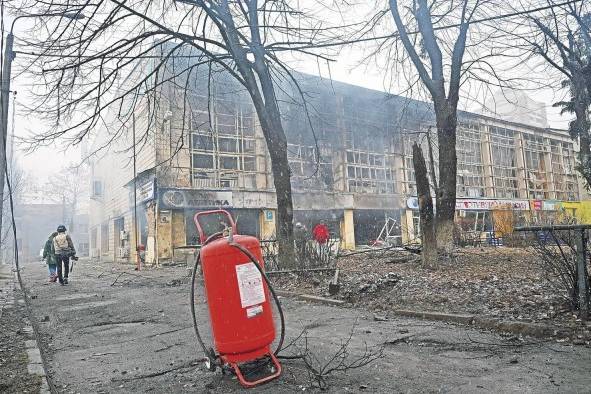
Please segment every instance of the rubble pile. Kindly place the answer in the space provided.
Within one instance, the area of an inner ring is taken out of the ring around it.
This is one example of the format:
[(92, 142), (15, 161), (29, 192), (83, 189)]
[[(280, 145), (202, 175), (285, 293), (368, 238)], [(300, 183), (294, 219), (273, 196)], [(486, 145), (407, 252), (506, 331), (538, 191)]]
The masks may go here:
[(466, 248), (457, 250), (453, 258), (440, 262), (438, 270), (429, 270), (422, 267), (416, 255), (403, 250), (393, 250), (377, 252), (356, 253), (340, 258), (338, 262), (340, 289), (337, 295), (328, 295), (328, 285), (334, 273), (308, 273), (304, 275), (293, 275), (273, 278), (279, 288), (343, 300), (353, 305), (368, 307), (376, 312), (397, 309), (409, 309), (467, 314), (479, 314), (505, 319), (536, 322), (554, 322), (559, 323), (572, 322), (577, 319), (569, 310), (565, 295), (545, 279), (541, 266), (536, 264), (536, 256), (532, 250), (498, 247), (494, 248)]

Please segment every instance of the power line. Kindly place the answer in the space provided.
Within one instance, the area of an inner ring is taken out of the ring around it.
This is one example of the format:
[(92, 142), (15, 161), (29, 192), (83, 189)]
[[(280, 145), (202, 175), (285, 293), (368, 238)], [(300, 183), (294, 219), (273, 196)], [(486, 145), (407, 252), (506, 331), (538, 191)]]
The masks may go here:
[[(99, 56), (95, 55), (74, 55), (52, 54), (43, 54), (30, 51), (29, 52), (23, 51), (14, 51), (15, 54), (30, 56), (57, 58), (74, 58), (82, 60), (95, 59), (95, 60), (114, 59), (162, 59), (164, 56), (152, 55), (144, 55), (140, 56), (126, 55), (104, 55)], [(178, 55), (174, 58), (181, 58), (194, 59), (196, 56), (184, 55)]]
[[(469, 25), (504, 19), (522, 15), (525, 15), (568, 5), (582, 2), (584, 0), (569, 0), (561, 3), (553, 4), (516, 12), (498, 15), (465, 22)], [(386, 35), (363, 38), (352, 40), (342, 41), (337, 43), (331, 42), (324, 44), (319, 44), (296, 47), (286, 47), (285, 50), (294, 50), (320, 48), (339, 46), (364, 42), (386, 40), (392, 38), (398, 37), (400, 33), (396, 32)], [(462, 23), (449, 24), (451, 25), (434, 26), (433, 30), (437, 31), (461, 27)], [(409, 35), (415, 35), (420, 33), (420, 29), (406, 33)]]
[[(309, 49), (334, 47), (365, 42), (385, 40), (398, 37), (400, 33), (397, 32), (385, 35), (333, 42), (295, 46), (285, 43), (288, 46), (278, 46), (273, 49), (273, 44), (267, 46), (267, 51), (278, 52)], [(538, 7), (530, 9), (492, 16), (485, 18), (477, 19), (465, 22), (469, 25), (477, 24), (499, 20), (512, 18), (518, 16), (531, 14), (546, 10), (565, 6), (582, 2), (584, 0), (568, 0), (563, 2)], [(87, 55), (82, 56), (78, 55), (50, 54), (42, 54), (34, 52), (15, 51), (15, 53), (24, 55), (45, 57), (62, 58), (71, 58), (88, 59), (96, 57), (96, 60), (105, 59), (159, 59), (162, 57), (147, 55), (142, 56), (122, 55), (107, 56)], [(432, 30), (437, 31), (461, 27), (463, 23), (457, 23), (446, 25), (434, 26)], [(420, 29), (406, 33), (410, 35), (420, 34)], [(175, 58), (193, 58), (189, 55), (179, 55)]]

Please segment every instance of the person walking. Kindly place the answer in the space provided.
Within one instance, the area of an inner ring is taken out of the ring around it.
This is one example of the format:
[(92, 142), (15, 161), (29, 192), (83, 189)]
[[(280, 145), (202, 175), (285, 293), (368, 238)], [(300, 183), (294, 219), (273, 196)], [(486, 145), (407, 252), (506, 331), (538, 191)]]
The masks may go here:
[(76, 252), (71, 237), (66, 232), (66, 228), (63, 224), (57, 227), (57, 235), (53, 238), (53, 242), (57, 263), (57, 271), (59, 283), (62, 285), (67, 285), (69, 272), (70, 256), (75, 256)]
[(48, 266), (49, 276), (49, 282), (56, 282), (57, 278), (57, 260), (54, 247), (53, 242), (54, 237), (59, 233), (53, 232), (48, 238), (48, 239), (45, 243), (42, 256)]

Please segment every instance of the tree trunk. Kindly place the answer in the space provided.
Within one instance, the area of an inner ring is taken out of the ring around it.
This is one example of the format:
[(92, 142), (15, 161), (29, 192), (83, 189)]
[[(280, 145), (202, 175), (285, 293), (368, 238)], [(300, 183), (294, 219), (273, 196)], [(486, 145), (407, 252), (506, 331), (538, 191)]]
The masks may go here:
[(586, 79), (582, 70), (572, 67), (573, 71), (571, 85), (575, 115), (576, 119), (571, 123), (570, 127), (571, 137), (574, 138), (578, 137), (579, 141), (579, 160), (580, 164), (579, 171), (585, 180), (588, 186), (591, 187), (591, 151), (590, 130), (591, 126), (588, 111), (590, 104), (590, 97), (591, 93), (586, 89)]
[(452, 254), (454, 243), (454, 226), (456, 195), (457, 172), (456, 134), (457, 120), (456, 109), (451, 107), (447, 100), (441, 102), (435, 101), (434, 105), (435, 107), (438, 138), (439, 162), (439, 187), (437, 191), (436, 202), (436, 207), (437, 237), (438, 245), (442, 252), (448, 254)]
[(437, 239), (435, 233), (435, 220), (433, 210), (433, 205), (426, 165), (424, 157), (421, 149), (415, 141), (412, 148), (413, 152), (413, 163), (417, 188), (417, 192), (419, 204), (420, 221), (422, 244), (422, 262), (425, 267), (433, 269), (437, 267), (437, 259), (438, 255), (437, 244)]
[(294, 249), (293, 226), (293, 207), (289, 165), (287, 153), (287, 141), (280, 118), (279, 112), (270, 115), (268, 109), (263, 116), (259, 115), (268, 150), (270, 156), (277, 202), (276, 235), (279, 251), (279, 259), (282, 268), (295, 268), (296, 262)]

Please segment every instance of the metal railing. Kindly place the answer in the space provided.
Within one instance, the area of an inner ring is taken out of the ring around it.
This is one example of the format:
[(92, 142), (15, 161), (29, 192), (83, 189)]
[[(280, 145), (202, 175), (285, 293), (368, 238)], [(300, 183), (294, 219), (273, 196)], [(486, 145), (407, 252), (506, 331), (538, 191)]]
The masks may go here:
[[(336, 238), (331, 238), (326, 243), (321, 244), (314, 240), (296, 240), (294, 243), (296, 258), (296, 264), (295, 268), (300, 269), (331, 268), (335, 266), (340, 244), (340, 239)], [(281, 259), (276, 239), (260, 240), (263, 259), (265, 263), (265, 267), (267, 271), (276, 271), (295, 267), (289, 266)]]

